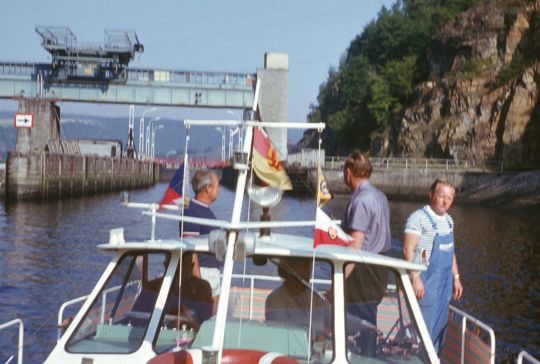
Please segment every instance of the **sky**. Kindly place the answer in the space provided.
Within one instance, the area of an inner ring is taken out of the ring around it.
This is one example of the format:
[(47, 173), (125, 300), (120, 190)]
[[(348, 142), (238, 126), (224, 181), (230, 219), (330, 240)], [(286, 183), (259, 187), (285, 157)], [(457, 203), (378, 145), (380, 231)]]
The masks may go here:
[[(63, 0), (3, 0), (0, 27), (0, 61), (50, 62), (50, 55), (41, 46), (41, 38), (35, 31), (36, 25), (61, 26), (69, 27), (76, 36), (78, 45), (90, 43), (104, 45), (104, 29), (133, 29), (144, 46), (144, 53), (138, 55), (129, 65), (136, 67), (199, 71), (254, 72), (263, 66), (265, 52), (287, 53), (289, 60), (289, 121), (305, 121), (311, 104), (315, 104), (320, 84), (324, 82), (331, 67), (336, 67), (354, 37), (361, 33), (366, 24), (375, 19), (382, 6), (391, 6), (392, 0), (345, 0), (341, 1), (317, 0), (241, 0), (219, 1), (197, 0), (190, 1), (176, 0), (145, 1), (139, 0), (99, 0), (85, 1)], [(101, 116), (128, 114), (128, 105), (97, 105), (64, 103), (60, 105), (63, 113), (97, 114)], [(154, 113), (169, 117), (187, 118), (195, 111), (161, 107)], [(0, 109), (17, 109), (17, 103), (1, 101)], [(137, 106), (135, 111), (137, 117), (147, 107)]]

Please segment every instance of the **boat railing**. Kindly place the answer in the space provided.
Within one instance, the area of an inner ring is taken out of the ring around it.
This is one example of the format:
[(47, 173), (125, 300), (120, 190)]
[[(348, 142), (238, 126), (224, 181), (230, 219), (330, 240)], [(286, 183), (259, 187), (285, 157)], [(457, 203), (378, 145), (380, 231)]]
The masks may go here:
[[(244, 313), (248, 319), (255, 319), (257, 307), (256, 300), (257, 289), (255, 286), (255, 281), (281, 281), (281, 277), (261, 275), (237, 274), (233, 274), (232, 278), (236, 280), (244, 279), (249, 281), (249, 287), (243, 296), (243, 297), (247, 298), (248, 311)], [(60, 307), (57, 320), (58, 328), (58, 335), (57, 339), (59, 341), (65, 330), (69, 325), (70, 321), (65, 323), (64, 322), (64, 312), (68, 307), (82, 303), (88, 298), (88, 295), (84, 295), (70, 300), (63, 303)], [(121, 286), (116, 286), (104, 291), (103, 296), (101, 318), (101, 323), (105, 322), (104, 314), (107, 301), (106, 297), (108, 293), (118, 290)], [(314, 284), (325, 284), (329, 285), (332, 283), (329, 280), (316, 279), (312, 280)], [(134, 281), (129, 283), (128, 285), (137, 284), (141, 281)]]
[[(246, 274), (232, 274), (232, 279), (242, 279), (249, 280), (250, 282), (250, 287), (252, 290), (255, 286), (255, 282), (256, 280), (267, 281), (280, 281), (283, 279), (282, 278), (275, 276), (262, 275)], [(311, 282), (309, 283), (313, 282), (313, 284), (322, 284), (331, 285), (331, 280), (327, 279), (314, 279), (309, 281)]]
[(69, 325), (71, 321), (71, 320), (64, 322), (64, 317), (63, 319), (64, 312), (67, 307), (72, 306), (78, 303), (84, 302), (88, 297), (88, 295), (78, 297), (67, 301), (62, 304), (59, 310), (58, 315), (57, 322), (58, 332), (57, 337), (57, 341), (59, 341), (65, 330)]
[(516, 361), (516, 364), (529, 363), (536, 364), (540, 364), (540, 360), (537, 359), (527, 352), (523, 350), (519, 353), (519, 354)]
[[(279, 281), (282, 279), (280, 277), (276, 277), (260, 275), (251, 275), (237, 274), (233, 274), (232, 279), (240, 280), (241, 279), (245, 280), (249, 280), (249, 287), (245, 293), (235, 292), (243, 297), (247, 298), (247, 311), (247, 318), (251, 320), (255, 318), (255, 313), (257, 309), (255, 304), (256, 300), (255, 298), (257, 291), (255, 284), (256, 280), (267, 281)], [(264, 295), (265, 296), (270, 292), (265, 292)], [(246, 315), (242, 314), (240, 315), (243, 317)], [(247, 292), (247, 297), (245, 297), (246, 295)]]
[[(234, 307), (233, 309), (239, 316), (238, 318), (246, 318), (250, 320), (255, 319), (260, 319), (264, 320), (264, 311), (259, 312), (264, 309), (264, 302), (271, 289), (262, 289), (255, 286), (255, 281), (278, 282), (282, 280), (282, 278), (275, 276), (244, 274), (233, 274), (231, 279), (236, 280), (243, 279), (249, 281), (249, 287), (247, 287), (243, 290), (236, 286), (231, 297), (238, 299), (236, 304), (240, 306), (239, 312), (236, 312)], [(331, 281), (323, 279), (312, 279), (313, 284), (331, 285)], [(245, 311), (242, 310), (247, 306)], [(246, 301), (242, 301), (245, 297)], [(258, 306), (262, 304), (262, 308)]]
[(441, 355), (442, 361), (452, 363), (466, 363), (471, 362), (486, 363), (495, 364), (495, 333), (491, 327), (469, 314), (451, 305), (446, 337)]
[[(85, 295), (67, 301), (62, 304), (59, 310), (57, 321), (58, 329), (57, 340), (60, 340), (64, 332), (67, 328), (71, 322), (71, 320), (64, 322), (64, 317), (63, 319), (64, 312), (67, 307), (75, 305), (85, 301), (90, 295)], [(107, 303), (107, 294), (117, 291), (122, 287), (119, 284), (118, 286), (112, 287), (103, 291), (100, 318), (100, 323), (105, 323), (105, 315)], [(127, 286), (130, 286), (135, 284), (140, 285), (142, 281), (138, 280), (133, 281), (128, 283)]]
[[(0, 324), (0, 330), (2, 330), (13, 326), (18, 325), (18, 335), (17, 356), (17, 363), (22, 364), (23, 360), (24, 333), (24, 325), (21, 319), (14, 319), (10, 321), (2, 324)], [(13, 360), (14, 356), (13, 354), (4, 364), (9, 364)]]

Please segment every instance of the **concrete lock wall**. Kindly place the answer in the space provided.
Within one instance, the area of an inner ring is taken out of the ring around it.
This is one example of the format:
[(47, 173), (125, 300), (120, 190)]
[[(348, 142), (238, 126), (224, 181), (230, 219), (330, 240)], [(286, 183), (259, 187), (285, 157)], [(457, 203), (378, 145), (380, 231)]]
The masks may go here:
[(16, 200), (37, 198), (44, 199), (123, 190), (152, 186), (159, 178), (159, 166), (154, 163), (125, 158), (115, 158), (91, 156), (38, 153), (22, 153), (12, 152), (8, 155), (7, 172), (7, 185), (6, 194), (8, 199)]
[[(408, 198), (426, 198), (429, 189), (432, 183), (438, 178), (447, 180), (455, 186), (459, 192), (494, 180), (504, 174), (503, 172), (459, 171), (427, 170), (380, 170), (374, 169), (370, 178), (371, 182), (386, 194), (391, 197)], [(333, 194), (349, 194), (350, 192), (343, 181), (343, 174), (341, 170), (331, 169), (323, 169), (323, 173), (329, 189)], [(309, 175), (309, 182), (315, 192), (316, 191), (317, 181), (317, 169), (311, 169)], [(459, 200), (459, 193), (457, 197)]]

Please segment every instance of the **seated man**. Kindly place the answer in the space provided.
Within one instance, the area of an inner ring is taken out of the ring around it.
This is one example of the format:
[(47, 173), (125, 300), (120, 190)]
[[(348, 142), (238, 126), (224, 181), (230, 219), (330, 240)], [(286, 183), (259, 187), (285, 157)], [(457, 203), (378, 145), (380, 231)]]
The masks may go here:
[[(197, 331), (201, 323), (212, 316), (213, 306), (212, 291), (210, 285), (207, 281), (197, 277), (192, 274), (193, 270), (193, 252), (188, 252), (184, 254), (182, 261), (182, 278), (180, 302), (181, 307), (180, 312), (181, 320), (187, 319), (187, 323)], [(179, 277), (177, 271), (166, 306), (166, 311), (168, 314), (177, 315), (179, 299), (178, 295)]]
[(305, 326), (309, 326), (311, 301), (313, 298), (312, 327), (316, 333), (325, 333), (329, 331), (331, 319), (330, 304), (322, 299), (316, 292), (311, 292), (309, 281), (311, 274), (311, 268), (312, 262), (310, 259), (294, 258), (281, 258), (279, 264), (278, 269), (278, 273), (283, 280), (283, 284), (277, 288), (267, 297), (265, 305), (266, 320), (271, 321), (276, 321), (295, 324)]

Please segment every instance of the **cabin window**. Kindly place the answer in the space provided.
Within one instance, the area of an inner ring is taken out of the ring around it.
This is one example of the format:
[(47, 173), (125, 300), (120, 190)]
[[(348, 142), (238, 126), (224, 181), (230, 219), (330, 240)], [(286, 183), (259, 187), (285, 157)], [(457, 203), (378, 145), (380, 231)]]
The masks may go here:
[(72, 353), (130, 353), (136, 351), (141, 344), (148, 326), (170, 257), (169, 253), (159, 252), (150, 253), (128, 253), (121, 257), (117, 263), (115, 269), (67, 343), (66, 350)]
[[(219, 297), (229, 301), (224, 343), (224, 349), (255, 350), (265, 352), (278, 352), (301, 361), (328, 363), (332, 361), (334, 344), (331, 334), (333, 330), (332, 303), (326, 297), (326, 292), (331, 289), (333, 272), (330, 262), (316, 259), (313, 277), (311, 273), (313, 264), (312, 258), (257, 256), (247, 258), (245, 262), (235, 262), (229, 297)], [(212, 344), (215, 321), (213, 316), (194, 327), (184, 321), (179, 331), (167, 325), (161, 328), (161, 335), (176, 336), (176, 342), (185, 347), (201, 348)], [(170, 340), (169, 344), (173, 345), (174, 340)]]
[(345, 266), (345, 272), (353, 265), (354, 269), (345, 282), (345, 305), (347, 345), (347, 356), (350, 363), (362, 363), (372, 358), (386, 362), (400, 362), (405, 360), (411, 363), (424, 363), (423, 347), (411, 312), (403, 290), (399, 274), (395, 271), (386, 267), (355, 263), (350, 263)]

